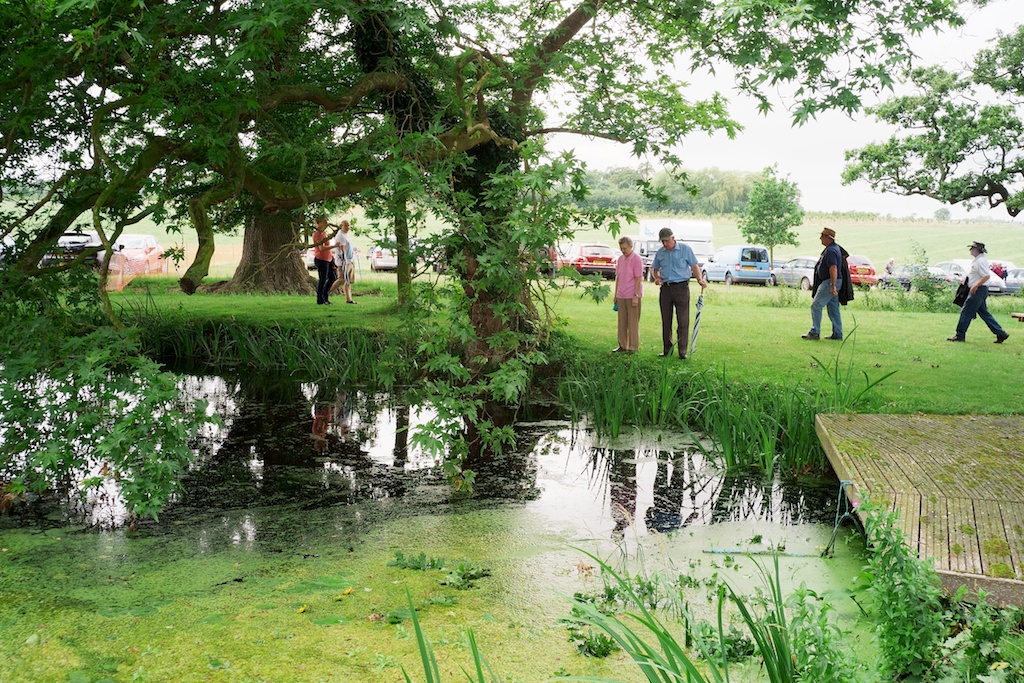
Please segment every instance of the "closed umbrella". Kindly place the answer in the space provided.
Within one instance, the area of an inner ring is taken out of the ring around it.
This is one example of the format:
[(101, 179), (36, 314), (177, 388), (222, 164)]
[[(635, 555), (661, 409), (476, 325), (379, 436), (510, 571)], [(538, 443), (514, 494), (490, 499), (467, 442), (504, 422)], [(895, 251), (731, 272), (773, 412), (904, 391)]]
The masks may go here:
[(693, 323), (692, 333), (690, 343), (690, 349), (689, 354), (692, 355), (694, 351), (696, 340), (698, 335), (702, 309), (703, 305), (703, 293), (701, 293), (696, 304), (696, 311)]

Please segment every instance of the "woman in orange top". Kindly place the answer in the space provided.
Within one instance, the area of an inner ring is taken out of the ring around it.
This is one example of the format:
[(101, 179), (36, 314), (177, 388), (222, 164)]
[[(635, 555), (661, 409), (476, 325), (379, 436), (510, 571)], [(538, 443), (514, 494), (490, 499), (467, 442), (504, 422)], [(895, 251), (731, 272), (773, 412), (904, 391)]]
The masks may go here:
[(316, 227), (313, 234), (314, 263), (318, 272), (317, 305), (330, 305), (329, 296), (331, 287), (337, 278), (333, 262), (332, 246), (327, 233), (327, 217), (321, 214), (316, 217)]

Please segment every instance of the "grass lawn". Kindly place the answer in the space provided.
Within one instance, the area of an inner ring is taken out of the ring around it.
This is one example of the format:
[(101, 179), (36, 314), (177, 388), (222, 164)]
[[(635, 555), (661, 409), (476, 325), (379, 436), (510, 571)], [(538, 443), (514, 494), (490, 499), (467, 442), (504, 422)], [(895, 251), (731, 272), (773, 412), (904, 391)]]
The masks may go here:
[[(865, 310), (863, 292), (843, 312), (846, 344), (829, 341), (811, 342), (799, 338), (810, 327), (809, 296), (794, 289), (712, 284), (706, 294), (697, 351), (685, 365), (674, 357), (668, 361), (690, 369), (724, 372), (730, 380), (790, 385), (827, 381), (824, 367), (833, 369), (838, 357), (841, 376), (862, 387), (865, 373), (873, 379), (893, 370), (896, 374), (874, 389), (860, 409), (871, 412), (992, 413), (1019, 413), (1024, 401), (1024, 326), (1009, 317), (1009, 311), (1024, 311), (1022, 297), (990, 297), (990, 308), (1012, 337), (1000, 346), (980, 320), (973, 322), (964, 345), (945, 341), (955, 328), (957, 314)], [(116, 305), (153, 306), (164, 311), (182, 311), (191, 317), (319, 326), (362, 326), (382, 330), (398, 323), (393, 274), (367, 275), (354, 287), (358, 306), (317, 307), (312, 297), (264, 296), (182, 295), (171, 279), (149, 279), (137, 282), (126, 293), (112, 297)], [(548, 300), (585, 356), (614, 363), (610, 350), (616, 346), (616, 317), (608, 300), (599, 304), (581, 298), (574, 290), (565, 290)], [(647, 283), (641, 323), (641, 359), (657, 360), (661, 338), (656, 286)], [(830, 334), (830, 324), (823, 316), (823, 334)], [(871, 292), (872, 297), (891, 296), (884, 292)]]
[[(830, 341), (811, 342), (800, 338), (810, 328), (809, 295), (792, 289), (712, 284), (706, 292), (696, 353), (685, 363), (692, 368), (726, 373), (731, 380), (792, 385), (822, 381), (824, 373), (817, 360), (832, 368), (838, 357), (842, 377), (846, 377), (852, 361), (852, 382), (863, 387), (865, 371), (872, 380), (892, 370), (897, 373), (872, 391), (862, 409), (870, 412), (989, 413), (1018, 413), (1024, 405), (1024, 326), (1009, 317), (1008, 312), (1024, 310), (1022, 298), (990, 298), (992, 311), (1011, 336), (1005, 344), (995, 345), (993, 336), (979, 319), (972, 324), (965, 344), (946, 342), (958, 321), (955, 313), (872, 311), (857, 307), (857, 299), (842, 310), (846, 344)], [(609, 303), (593, 304), (567, 293), (559, 302), (559, 313), (569, 321), (569, 328), (596, 357), (607, 353), (616, 346), (616, 316)], [(647, 283), (641, 321), (641, 355), (655, 356), (662, 350), (657, 287)], [(832, 332), (826, 314), (823, 318), (823, 336)], [(692, 292), (695, 301), (698, 288), (694, 284)], [(673, 357), (669, 362), (683, 364)]]

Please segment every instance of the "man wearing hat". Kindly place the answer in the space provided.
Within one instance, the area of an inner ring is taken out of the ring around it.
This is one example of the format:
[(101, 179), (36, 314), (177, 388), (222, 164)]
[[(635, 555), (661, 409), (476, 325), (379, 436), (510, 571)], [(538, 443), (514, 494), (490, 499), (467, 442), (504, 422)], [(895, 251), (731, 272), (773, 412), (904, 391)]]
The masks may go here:
[(687, 355), (690, 298), (689, 283), (691, 276), (696, 278), (702, 289), (707, 288), (707, 282), (703, 279), (696, 256), (689, 246), (676, 240), (671, 229), (667, 227), (659, 230), (659, 239), (662, 245), (654, 256), (651, 267), (655, 282), (660, 288), (659, 301), (662, 321), (663, 351), (659, 356), (666, 357), (673, 353), (672, 325), (673, 309), (677, 318), (678, 326), (676, 331), (678, 343), (678, 355), (680, 359), (685, 359)]
[(988, 289), (986, 285), (992, 274), (988, 261), (984, 256), (986, 249), (983, 243), (975, 241), (969, 247), (973, 260), (966, 280), (970, 290), (969, 296), (962, 307), (955, 335), (947, 339), (952, 342), (965, 342), (967, 329), (976, 315), (983, 320), (996, 337), (995, 343), (1002, 344), (1009, 336), (987, 309)]
[(849, 255), (835, 241), (835, 230), (826, 227), (821, 231), (820, 239), (824, 249), (815, 267), (814, 283), (812, 289), (813, 298), (811, 306), (812, 325), (808, 333), (801, 337), (810, 340), (819, 340), (823, 307), (827, 308), (828, 316), (832, 326), (832, 335), (826, 338), (832, 340), (843, 340), (843, 333), (840, 304), (844, 305), (853, 298), (853, 290), (846, 259)]

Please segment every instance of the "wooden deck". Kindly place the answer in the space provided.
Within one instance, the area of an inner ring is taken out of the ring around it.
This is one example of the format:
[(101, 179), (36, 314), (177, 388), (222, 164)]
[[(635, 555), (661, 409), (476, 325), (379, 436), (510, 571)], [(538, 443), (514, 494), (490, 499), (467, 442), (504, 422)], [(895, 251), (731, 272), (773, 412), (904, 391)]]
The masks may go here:
[(952, 592), (964, 584), (972, 591), (985, 590), (995, 603), (1024, 605), (1024, 416), (818, 415), (815, 428), (828, 457), (839, 478), (850, 482), (846, 492), (855, 506), (866, 493), (874, 503), (897, 510), (909, 544), (923, 558), (932, 558), (946, 588)]

